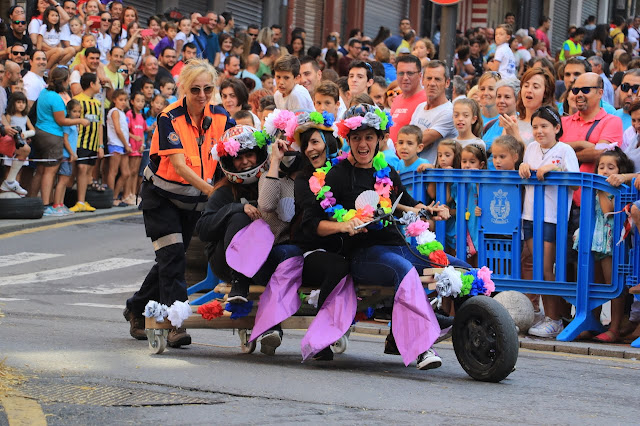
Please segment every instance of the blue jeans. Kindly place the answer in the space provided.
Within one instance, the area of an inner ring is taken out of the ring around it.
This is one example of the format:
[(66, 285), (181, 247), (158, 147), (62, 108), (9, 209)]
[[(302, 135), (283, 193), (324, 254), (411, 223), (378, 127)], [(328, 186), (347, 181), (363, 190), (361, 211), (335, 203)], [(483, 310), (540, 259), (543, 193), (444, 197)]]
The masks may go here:
[(279, 264), (290, 258), (297, 256), (302, 256), (303, 252), (298, 246), (289, 244), (281, 244), (273, 247), (269, 254), (268, 258), (258, 272), (253, 276), (253, 282), (257, 285), (261, 285), (266, 286)]
[[(397, 289), (405, 276), (414, 266), (418, 272), (422, 274), (422, 270), (433, 266), (429, 261), (417, 256), (413, 252), (418, 253), (417, 249), (413, 246), (411, 252), (406, 245), (400, 246), (389, 246), (377, 245), (367, 248), (363, 248), (355, 251), (351, 259), (351, 275), (356, 283), (365, 283), (370, 285), (387, 286), (392, 286)], [(464, 267), (469, 268), (469, 264), (451, 256), (447, 255), (452, 266)]]

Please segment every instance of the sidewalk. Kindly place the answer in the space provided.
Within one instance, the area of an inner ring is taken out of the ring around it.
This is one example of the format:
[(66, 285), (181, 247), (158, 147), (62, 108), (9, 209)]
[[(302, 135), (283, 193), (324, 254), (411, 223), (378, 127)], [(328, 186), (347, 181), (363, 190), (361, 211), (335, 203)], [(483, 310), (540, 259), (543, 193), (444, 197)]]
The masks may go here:
[[(640, 349), (631, 347), (630, 344), (604, 344), (593, 342), (565, 342), (549, 339), (534, 338), (527, 336), (519, 335), (520, 348), (538, 351), (555, 352), (572, 354), (587, 355), (635, 360), (640, 360)], [(389, 331), (389, 327), (385, 324), (366, 321), (356, 323), (353, 331), (357, 333), (379, 335), (387, 335)]]
[(57, 224), (71, 221), (89, 219), (99, 217), (114, 216), (124, 214), (132, 214), (139, 210), (136, 206), (129, 206), (127, 207), (115, 207), (107, 209), (99, 209), (94, 212), (83, 212), (67, 216), (57, 217), (53, 216), (43, 217), (39, 219), (4, 219), (0, 220), (0, 235), (12, 232), (33, 228)]

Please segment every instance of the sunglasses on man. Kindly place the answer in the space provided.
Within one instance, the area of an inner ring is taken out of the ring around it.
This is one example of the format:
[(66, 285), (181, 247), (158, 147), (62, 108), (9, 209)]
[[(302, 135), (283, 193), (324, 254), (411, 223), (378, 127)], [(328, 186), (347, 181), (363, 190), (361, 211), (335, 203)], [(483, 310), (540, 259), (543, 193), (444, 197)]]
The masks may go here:
[(26, 21), (18, 20), (13, 20), (15, 21), (11, 21), (16, 25), (26, 25), (27, 22)]
[(628, 83), (622, 83), (620, 86), (621, 91), (627, 93), (630, 89), (634, 94), (637, 93), (640, 86), (639, 84), (632, 85)]
[(22, 52), (18, 51), (19, 52), (11, 51), (11, 55), (12, 54), (16, 56), (25, 56), (26, 54), (26, 52)]
[(579, 95), (577, 94), (581, 91), (585, 95), (590, 93), (591, 89), (599, 89), (599, 87), (595, 86), (586, 86), (584, 87), (573, 87), (571, 90), (574, 95)]

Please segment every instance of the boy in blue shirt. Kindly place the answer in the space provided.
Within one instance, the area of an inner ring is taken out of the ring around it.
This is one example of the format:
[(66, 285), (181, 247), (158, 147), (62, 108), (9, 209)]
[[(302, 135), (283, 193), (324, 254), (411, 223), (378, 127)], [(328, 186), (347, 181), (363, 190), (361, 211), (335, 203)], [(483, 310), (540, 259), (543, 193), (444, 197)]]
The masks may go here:
[(401, 161), (397, 170), (398, 173), (409, 172), (413, 171), (422, 172), (429, 168), (433, 167), (428, 160), (419, 157), (419, 153), (423, 150), (424, 146), (422, 142), (422, 132), (420, 128), (414, 125), (406, 125), (400, 129), (395, 146), (397, 154)]

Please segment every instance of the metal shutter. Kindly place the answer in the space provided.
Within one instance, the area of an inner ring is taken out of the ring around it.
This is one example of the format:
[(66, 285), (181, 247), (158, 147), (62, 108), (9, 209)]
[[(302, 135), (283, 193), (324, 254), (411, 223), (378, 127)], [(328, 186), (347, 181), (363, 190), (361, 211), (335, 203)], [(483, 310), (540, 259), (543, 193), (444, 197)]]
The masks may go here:
[(181, 13), (189, 18), (192, 13), (197, 12), (202, 13), (200, 14), (205, 15), (207, 10), (207, 0), (180, 0), (178, 8)]
[(306, 50), (313, 45), (321, 47), (323, 43), (322, 36), (322, 31), (324, 20), (323, 14), (324, 10), (324, 0), (307, 0), (305, 1), (296, 1), (293, 16), (293, 27), (299, 27), (304, 28), (306, 32), (305, 45)]
[(598, 22), (597, 17), (598, 19), (598, 10), (599, 0), (583, 0), (582, 8), (582, 12), (580, 25), (583, 25), (589, 16), (596, 16), (596, 22)]
[(563, 43), (567, 40), (569, 23), (569, 17), (571, 2), (564, 0), (554, 0), (553, 5), (552, 26), (553, 30), (551, 44), (553, 54), (561, 50)]
[(257, 24), (260, 29), (262, 27), (263, 11), (263, 0), (234, 0), (227, 2), (226, 9), (232, 13), (235, 23), (236, 28), (241, 27), (245, 29), (251, 24)]
[[(367, 0), (365, 3), (364, 26), (364, 34), (369, 37), (375, 38), (378, 33), (380, 26), (384, 26), (390, 29), (393, 35), (397, 33), (399, 25), (401, 19), (408, 17), (408, 0), (397, 0), (393, 1), (385, 0)], [(413, 17), (414, 22), (419, 17)]]
[(135, 7), (138, 13), (138, 20), (142, 28), (147, 28), (147, 22), (148, 18), (159, 13), (164, 11), (156, 11), (157, 1), (147, 0), (138, 0), (134, 1), (126, 0), (122, 2), (124, 6), (131, 6)]
[(527, 28), (531, 27), (538, 28), (540, 23), (539, 21), (541, 17), (543, 5), (541, 0), (530, 0), (525, 3), (524, 19), (525, 19), (524, 25), (522, 25), (522, 28)]

